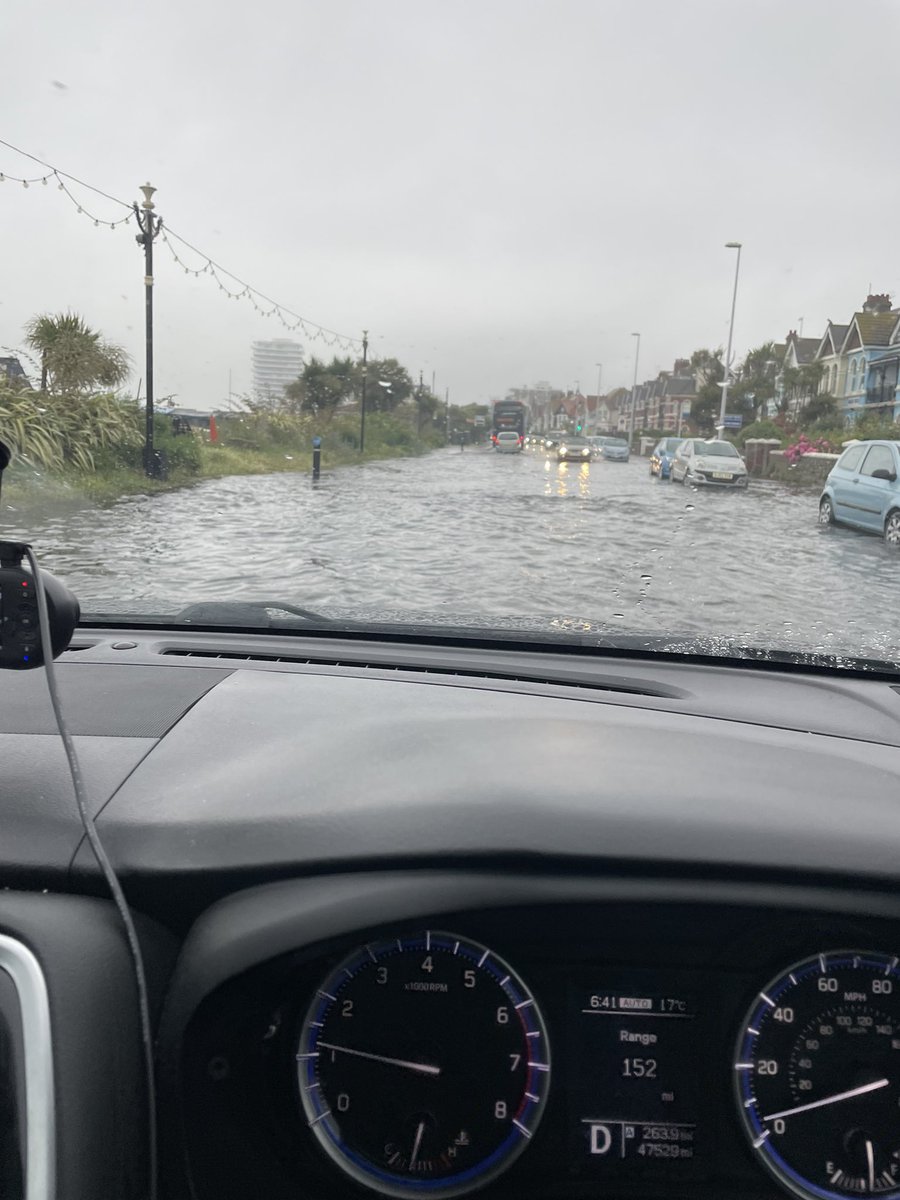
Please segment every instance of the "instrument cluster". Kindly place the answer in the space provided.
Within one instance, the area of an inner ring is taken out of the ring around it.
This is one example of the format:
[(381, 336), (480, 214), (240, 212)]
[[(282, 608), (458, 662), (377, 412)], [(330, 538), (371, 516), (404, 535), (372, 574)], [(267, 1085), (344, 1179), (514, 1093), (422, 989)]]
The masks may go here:
[(262, 1146), (272, 1174), (258, 1194), (329, 1196), (660, 1196), (676, 1194), (816, 1197), (900, 1197), (900, 971), (885, 927), (825, 919), (736, 920), (732, 935), (716, 945), (716, 919), (664, 933), (674, 915), (670, 908), (664, 920), (609, 931), (610, 913), (535, 913), (520, 911), (388, 929), (298, 952), (223, 988), (194, 1019), (185, 1069), (187, 1123), (197, 1196), (255, 1195), (249, 1160), (258, 1171)]

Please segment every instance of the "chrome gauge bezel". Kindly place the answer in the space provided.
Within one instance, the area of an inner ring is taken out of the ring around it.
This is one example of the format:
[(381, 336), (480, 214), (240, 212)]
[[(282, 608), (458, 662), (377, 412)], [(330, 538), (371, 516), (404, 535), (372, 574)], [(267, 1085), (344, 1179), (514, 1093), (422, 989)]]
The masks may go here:
[[(525, 1150), (545, 1111), (550, 1081), (550, 1047), (543, 1016), (534, 995), (508, 963), (490, 949), (462, 935), (435, 929), (374, 940), (353, 950), (330, 970), (313, 995), (303, 1019), (297, 1054), (299, 1096), (306, 1121), (319, 1145), (346, 1176), (382, 1195), (397, 1197), (431, 1196), (444, 1198), (462, 1195), (479, 1188), (506, 1171)], [(433, 952), (436, 948), (468, 960), (471, 969), (486, 973), (505, 996), (521, 1022), (527, 1046), (536, 1048), (529, 1056), (522, 1106), (502, 1143), (485, 1158), (457, 1174), (440, 1178), (404, 1177), (383, 1168), (344, 1142), (335, 1115), (331, 1113), (317, 1084), (315, 1066), (316, 1043), (326, 1015), (341, 999), (341, 991), (363, 970), (370, 969), (398, 954)]]
[(805, 975), (818, 972), (824, 975), (830, 963), (840, 960), (843, 965), (855, 969), (867, 961), (885, 968), (883, 973), (900, 981), (900, 959), (893, 953), (878, 949), (839, 948), (809, 954), (779, 971), (757, 992), (738, 1028), (732, 1061), (733, 1084), (739, 1120), (756, 1158), (784, 1189), (806, 1200), (846, 1200), (851, 1196), (884, 1200), (900, 1200), (900, 1186), (886, 1191), (832, 1190), (803, 1177), (775, 1148), (770, 1132), (760, 1120), (748, 1082), (753, 1073), (748, 1066), (755, 1061), (754, 1049), (763, 1031), (763, 1022), (778, 1006), (778, 1001), (799, 984)]

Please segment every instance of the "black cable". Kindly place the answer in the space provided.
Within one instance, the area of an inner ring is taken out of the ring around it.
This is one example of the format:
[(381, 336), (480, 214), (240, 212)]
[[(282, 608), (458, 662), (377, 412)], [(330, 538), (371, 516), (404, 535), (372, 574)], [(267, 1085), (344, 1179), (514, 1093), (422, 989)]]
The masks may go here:
[(361, 340), (323, 326), (299, 314), (274, 300), (254, 287), (208, 256), (167, 225), (166, 233), (203, 259), (213, 268), (227, 276), (268, 303), (307, 325), (342, 341), (356, 345), (362, 345)]
[(158, 1175), (155, 1074), (154, 1053), (148, 990), (142, 952), (129, 906), (113, 866), (104, 848), (88, 805), (86, 791), (75, 745), (64, 719), (55, 673), (47, 602), (39, 566), (30, 546), (26, 546), (25, 551), (33, 575), (38, 604), (39, 627), (48, 689), (59, 733), (65, 750), (79, 814), (88, 841), (104, 876), (121, 918), (133, 961), (138, 996), (147, 1085), (149, 1153), (149, 1200), (156, 1200)]
[(0, 144), (48, 169), (52, 172), (69, 180), (111, 201), (131, 210), (131, 204), (100, 189), (68, 173), (4, 140), (0, 138)]
[[(348, 345), (361, 345), (361, 341), (321, 325), (276, 302), (211, 258), (167, 226), (167, 232), (217, 270), (228, 276), (243, 287), (292, 317), (330, 337)], [(55, 175), (66, 179), (132, 211), (132, 205), (58, 168), (36, 156), (0, 138), (0, 144), (48, 169)], [(64, 189), (73, 203), (78, 204), (77, 199)], [(103, 221), (103, 225), (119, 224)]]

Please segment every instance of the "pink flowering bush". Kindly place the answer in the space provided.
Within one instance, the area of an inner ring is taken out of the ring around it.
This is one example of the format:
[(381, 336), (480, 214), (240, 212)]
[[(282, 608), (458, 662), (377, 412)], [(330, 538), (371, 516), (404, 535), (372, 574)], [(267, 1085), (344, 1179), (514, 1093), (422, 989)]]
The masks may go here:
[(801, 434), (796, 442), (786, 447), (784, 452), (786, 460), (793, 466), (799, 461), (802, 456), (812, 453), (836, 453), (830, 442), (826, 438), (810, 439), (805, 434)]

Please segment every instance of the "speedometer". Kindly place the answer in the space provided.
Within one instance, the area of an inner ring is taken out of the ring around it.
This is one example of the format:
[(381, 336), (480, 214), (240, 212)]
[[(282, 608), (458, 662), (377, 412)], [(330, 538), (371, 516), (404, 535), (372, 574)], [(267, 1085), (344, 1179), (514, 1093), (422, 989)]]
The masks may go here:
[(778, 975), (757, 994), (739, 1034), (734, 1065), (740, 1116), (756, 1154), (784, 1185), (801, 1196), (841, 1200), (845, 1196), (900, 1197), (900, 974), (897, 957), (877, 952), (833, 951), (811, 956)]
[(506, 1168), (523, 1151), (541, 1119), (549, 1084), (550, 1059), (545, 1028), (536, 1001), (509, 965), (487, 948), (452, 934), (425, 930), (420, 934), (367, 944), (337, 965), (321, 983), (306, 1014), (297, 1055), (300, 1093), (307, 1123), (325, 1150), (349, 1176), (383, 1194), (451, 1196), (476, 1188)]

